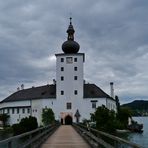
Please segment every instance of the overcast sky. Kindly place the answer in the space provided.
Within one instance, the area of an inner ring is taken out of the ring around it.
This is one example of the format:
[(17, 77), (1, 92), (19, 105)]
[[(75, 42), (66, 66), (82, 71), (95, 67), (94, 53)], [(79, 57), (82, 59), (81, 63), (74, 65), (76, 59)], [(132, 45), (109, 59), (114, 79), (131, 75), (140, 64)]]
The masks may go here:
[(110, 95), (110, 91), (109, 82), (114, 82), (115, 95), (118, 95), (121, 103), (129, 102), (136, 99), (148, 100), (148, 20), (148, 0), (60, 0), (1, 0), (0, 3), (0, 101), (12, 93), (14, 93), (21, 84), (24, 84), (25, 88), (44, 85), (51, 84), (56, 75), (55, 70), (55, 54), (62, 52), (61, 47), (62, 43), (66, 40), (67, 36), (66, 31), (69, 24), (69, 17), (72, 16), (73, 20), (72, 20), (75, 31), (75, 39), (80, 45), (80, 52), (84, 52), (86, 57), (84, 67), (84, 77), (87, 82), (96, 84)]

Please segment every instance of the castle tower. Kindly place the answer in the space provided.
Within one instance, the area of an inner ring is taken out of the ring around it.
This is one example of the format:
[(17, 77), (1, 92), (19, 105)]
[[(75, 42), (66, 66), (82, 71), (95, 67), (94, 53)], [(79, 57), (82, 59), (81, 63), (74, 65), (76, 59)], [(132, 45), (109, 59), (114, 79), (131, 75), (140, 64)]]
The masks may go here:
[(66, 114), (68, 114), (73, 117), (77, 109), (76, 106), (78, 106), (76, 101), (83, 98), (83, 69), (84, 57), (84, 53), (79, 53), (79, 48), (80, 48), (79, 44), (75, 41), (74, 40), (74, 34), (75, 30), (74, 30), (70, 17), (70, 23), (68, 28), (67, 31), (68, 36), (66, 41), (62, 44), (62, 47), (63, 53), (56, 54), (56, 95), (57, 101), (58, 101), (62, 104), (63, 108), (60, 108), (60, 109), (64, 115), (60, 115), (62, 116), (66, 116)]

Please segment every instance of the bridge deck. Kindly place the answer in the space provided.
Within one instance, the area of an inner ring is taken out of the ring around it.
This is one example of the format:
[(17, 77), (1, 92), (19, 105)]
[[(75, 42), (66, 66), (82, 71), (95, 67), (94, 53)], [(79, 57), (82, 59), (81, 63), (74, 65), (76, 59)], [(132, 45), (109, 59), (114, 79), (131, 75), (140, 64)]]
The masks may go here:
[(42, 148), (90, 148), (90, 147), (80, 135), (76, 132), (72, 126), (68, 125), (63, 125), (59, 127), (51, 137), (50, 136), (41, 147)]

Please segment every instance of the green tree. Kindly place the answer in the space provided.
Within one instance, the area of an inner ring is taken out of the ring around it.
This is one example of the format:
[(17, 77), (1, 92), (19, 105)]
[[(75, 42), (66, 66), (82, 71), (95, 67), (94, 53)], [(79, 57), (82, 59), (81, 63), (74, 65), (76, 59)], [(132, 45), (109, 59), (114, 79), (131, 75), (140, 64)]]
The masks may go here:
[(5, 127), (7, 123), (9, 116), (10, 115), (3, 113), (5, 114), (0, 114), (0, 121), (4, 122), (3, 123), (4, 128)]
[(54, 123), (55, 120), (54, 113), (51, 108), (44, 108), (42, 111), (42, 121), (45, 126), (50, 124)]
[(120, 124), (121, 122), (122, 128), (127, 128), (128, 122), (128, 118), (132, 116), (132, 112), (129, 108), (125, 107), (121, 108), (120, 108), (119, 112), (117, 114), (117, 120), (119, 120)]
[(115, 96), (116, 105), (117, 109), (117, 114), (119, 112), (120, 108), (120, 104), (118, 96)]
[(96, 122), (96, 128), (99, 130), (109, 132), (114, 132), (116, 128), (116, 116), (114, 111), (111, 111), (103, 105), (103, 106), (97, 108), (96, 112), (94, 113)]

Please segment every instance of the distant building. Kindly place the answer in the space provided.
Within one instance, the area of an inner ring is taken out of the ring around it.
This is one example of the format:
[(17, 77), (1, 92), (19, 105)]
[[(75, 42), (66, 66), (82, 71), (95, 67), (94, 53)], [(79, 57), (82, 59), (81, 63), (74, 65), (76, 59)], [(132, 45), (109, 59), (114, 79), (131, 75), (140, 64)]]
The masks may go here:
[[(74, 39), (74, 33), (75, 31), (70, 18), (70, 24), (67, 31), (68, 35), (67, 40), (62, 45), (63, 53), (55, 54), (56, 58), (56, 78), (51, 85), (47, 85), (25, 89), (23, 84), (21, 87), (23, 89), (19, 89), (15, 92), (2, 101), (0, 103), (0, 113), (6, 113), (10, 115), (9, 121), (10, 125), (17, 123), (23, 118), (31, 115), (36, 117), (39, 125), (42, 125), (42, 121), (41, 116), (43, 108), (51, 108), (55, 114), (55, 118), (63, 124), (71, 124), (71, 122), (80, 122), (84, 119), (90, 119), (90, 113), (94, 113), (97, 107), (100, 106), (105, 105), (108, 109), (116, 111), (116, 103), (113, 96), (113, 92), (110, 92), (112, 96), (110, 96), (104, 92), (104, 91), (94, 84), (85, 84), (83, 70), (83, 64), (85, 61), (85, 53), (79, 53), (79, 49), (80, 47), (78, 43)], [(111, 83), (111, 90), (113, 91), (113, 83)]]

